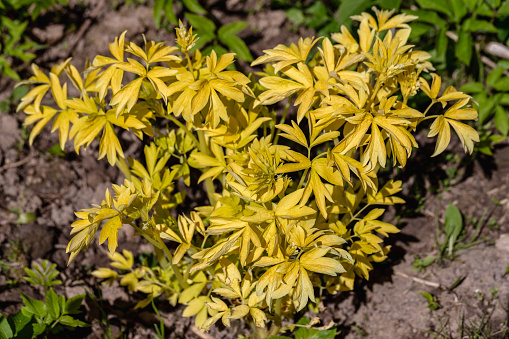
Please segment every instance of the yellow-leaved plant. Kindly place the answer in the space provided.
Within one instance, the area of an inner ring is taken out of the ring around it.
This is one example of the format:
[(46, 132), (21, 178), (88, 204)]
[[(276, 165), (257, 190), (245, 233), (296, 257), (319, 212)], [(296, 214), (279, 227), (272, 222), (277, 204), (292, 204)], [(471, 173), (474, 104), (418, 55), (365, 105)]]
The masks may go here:
[[(30, 143), (51, 120), (53, 132), (58, 129), (62, 149), (72, 139), (76, 152), (99, 139), (99, 155), (125, 172), (125, 182), (108, 190), (102, 203), (76, 213), (79, 220), (72, 224), (72, 239), (67, 248), (71, 260), (99, 234), (99, 244), (107, 241), (113, 267), (125, 273), (100, 267), (92, 274), (109, 282), (120, 279), (120, 284), (147, 295), (136, 307), (146, 307), (154, 297), (164, 296), (172, 305), (184, 304), (183, 317), (195, 316), (195, 325), (206, 331), (218, 321), (229, 327), (232, 320), (243, 318), (260, 338), (281, 332), (283, 320), (319, 301), (326, 289), (330, 294), (353, 289), (356, 276), (368, 279), (373, 263), (385, 260), (391, 246), (384, 246), (382, 238), (399, 231), (395, 226), (379, 220), (388, 205), (404, 203), (397, 195), (403, 183), (391, 180), (379, 186), (376, 172), (390, 161), (403, 168), (417, 144), (412, 133), (423, 120), (434, 119), (428, 137), (438, 136), (434, 156), (445, 150), (454, 128), (466, 151), (472, 152), (474, 141), (479, 141), (476, 131), (459, 120), (475, 120), (478, 112), (470, 107), (471, 97), (450, 87), (441, 92), (441, 77), (431, 73), (431, 84), (420, 75), (433, 70), (428, 53), (414, 50), (407, 42), (414, 16), (373, 9), (374, 16), (365, 12), (352, 18), (359, 22), (358, 40), (344, 27), (330, 38), (305, 38), (289, 46), (279, 45), (254, 61), (252, 65), (266, 65), (263, 72), (246, 75), (233, 69), (234, 53), (204, 56), (198, 51), (190, 52), (197, 38), (181, 24), (176, 30), (178, 48), (146, 40), (144, 48), (125, 40), (125, 32), (110, 45), (111, 57), (97, 56), (81, 75), (69, 60), (52, 68), (48, 76), (33, 65), (34, 76), (23, 83), (35, 85), (17, 107), (27, 114), (25, 125), (35, 124), (30, 135)], [(158, 265), (153, 267), (135, 265), (131, 252), (117, 253), (119, 230), (128, 225), (153, 246)], [(209, 202), (175, 218), (174, 209), (184, 201), (184, 192), (174, 191), (177, 179), (191, 187), (191, 168), (199, 168)], [(124, 156), (117, 134), (120, 127), (131, 131), (141, 139), (146, 135), (155, 139), (144, 148), (145, 163)], [(408, 106), (408, 100), (421, 90), (432, 100), (424, 112)], [(44, 106), (42, 99), (50, 90), (56, 105)], [(81, 94), (70, 99), (67, 94), (68, 82)], [(287, 101), (284, 111), (277, 115), (273, 108), (281, 101)], [(290, 122), (287, 113), (291, 104), (298, 107)], [(433, 105), (439, 105), (438, 115), (427, 115)], [(177, 128), (160, 128), (165, 120)], [(64, 71), (70, 81), (61, 83)]]

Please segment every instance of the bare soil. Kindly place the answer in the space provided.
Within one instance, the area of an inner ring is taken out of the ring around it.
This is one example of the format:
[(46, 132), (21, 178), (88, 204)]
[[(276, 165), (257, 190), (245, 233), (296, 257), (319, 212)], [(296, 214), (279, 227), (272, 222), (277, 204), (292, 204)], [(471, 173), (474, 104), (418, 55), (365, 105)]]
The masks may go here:
[[(509, 151), (508, 142), (498, 148), (493, 158), (477, 156), (474, 162), (446, 163), (445, 156), (429, 159), (433, 149), (425, 142), (409, 162), (405, 170), (396, 173), (405, 183), (404, 197), (408, 202), (407, 207), (391, 210), (387, 220), (398, 224), (402, 231), (387, 241), (393, 246), (388, 260), (376, 266), (369, 282), (359, 282), (355, 290), (328, 297), (319, 316), (324, 324), (334, 320), (340, 330), (339, 338), (431, 338), (433, 332), (449, 333), (456, 338), (459, 327), (478, 326), (484, 316), (485, 326), (491, 326), (492, 337), (507, 337), (509, 302)], [(94, 268), (108, 266), (107, 250), (95, 243), (68, 267), (65, 248), (70, 238), (70, 225), (75, 219), (73, 212), (101, 201), (110, 184), (123, 182), (122, 174), (104, 160), (97, 161), (97, 145), (93, 145), (84, 154), (76, 155), (68, 143), (64, 157), (50, 155), (47, 150), (57, 143), (57, 137), (44, 130), (29, 148), (22, 123), (24, 118), (13, 106), (11, 112), (0, 115), (0, 256), (1, 263), (0, 288), (0, 312), (5, 315), (16, 312), (22, 305), (18, 290), (32, 297), (40, 297), (40, 292), (32, 288), (21, 279), (24, 267), (47, 258), (58, 265), (63, 283), (56, 291), (70, 297), (88, 291), (97, 297), (102, 295), (104, 311), (109, 315), (114, 336), (124, 332), (127, 338), (141, 338), (154, 337), (153, 325), (157, 320), (149, 308), (139, 312), (131, 309), (142, 296), (132, 294), (116, 284), (110, 287), (101, 285), (89, 274)], [(36, 63), (47, 70), (54, 64), (71, 56), (75, 65), (82, 70), (86, 60), (98, 54), (108, 55), (108, 44), (127, 29), (127, 39), (141, 43), (143, 34), (150, 39), (174, 43), (174, 33), (154, 28), (151, 8), (147, 5), (116, 3), (103, 0), (70, 1), (69, 7), (56, 9), (43, 15), (31, 33), (35, 39), (51, 46), (39, 54)], [(269, 11), (268, 1), (255, 0), (210, 1), (213, 14), (222, 24), (237, 20), (247, 20), (251, 24), (240, 36), (247, 41), (254, 57), (280, 43), (297, 42), (299, 36), (312, 36), (314, 32), (301, 29), (295, 30), (286, 19), (284, 11)], [(442, 224), (446, 207), (451, 202), (462, 210), (468, 230), (473, 228), (468, 218), (480, 218), (485, 211), (486, 219), (481, 235), (486, 240), (460, 254), (457, 259), (419, 271), (412, 266), (414, 255), (425, 257), (436, 252), (436, 226)], [(163, 302), (157, 304), (171, 338), (205, 338), (192, 327), (192, 320), (180, 316), (183, 307), (174, 308)], [(93, 323), (93, 327), (60, 336), (72, 338), (103, 338), (104, 334), (97, 321), (99, 310), (90, 299), (86, 299), (84, 321)], [(119, 246), (137, 254), (150, 251), (150, 247), (126, 228), (120, 235)], [(243, 324), (239, 323), (233, 329), (215, 328), (208, 338), (234, 338), (247, 333)], [(139, 154), (143, 144), (125, 132), (120, 140), (128, 155)], [(8, 98), (15, 84), (4, 77), (0, 82), (0, 99)], [(430, 311), (427, 301), (418, 292), (427, 292), (436, 296), (442, 308)], [(20, 213), (35, 212), (36, 220), (28, 223), (16, 223)], [(446, 170), (447, 166), (457, 166), (458, 172), (452, 179)], [(461, 276), (465, 277), (461, 284), (451, 292), (447, 289)], [(27, 64), (21, 75), (28, 78), (30, 69)], [(462, 152), (458, 145), (451, 145), (450, 150)], [(444, 185), (446, 179), (457, 181), (454, 185)], [(240, 68), (249, 69), (248, 65), (241, 63)]]

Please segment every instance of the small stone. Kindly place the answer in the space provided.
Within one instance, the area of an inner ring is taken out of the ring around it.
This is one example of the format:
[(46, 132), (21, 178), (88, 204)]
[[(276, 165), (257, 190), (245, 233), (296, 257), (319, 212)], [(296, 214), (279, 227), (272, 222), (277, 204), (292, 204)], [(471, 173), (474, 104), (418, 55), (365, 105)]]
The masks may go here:
[(500, 235), (499, 239), (496, 240), (495, 244), (496, 248), (502, 251), (504, 251), (509, 252), (509, 234), (505, 233), (507, 234), (504, 234)]

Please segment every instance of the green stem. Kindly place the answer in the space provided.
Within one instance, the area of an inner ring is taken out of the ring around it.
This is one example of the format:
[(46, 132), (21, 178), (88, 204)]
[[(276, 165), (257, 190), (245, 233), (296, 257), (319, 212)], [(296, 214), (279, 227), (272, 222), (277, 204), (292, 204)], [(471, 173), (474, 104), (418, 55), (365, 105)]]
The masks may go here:
[(436, 103), (437, 103), (437, 101), (433, 99), (432, 100), (432, 101), (423, 114), (426, 115), (432, 106)]
[[(213, 183), (212, 178), (208, 177), (210, 178), (205, 179), (205, 183), (208, 197), (210, 205), (215, 205), (216, 201), (215, 197), (214, 196), (215, 191)], [(199, 146), (200, 152), (205, 153), (203, 154), (209, 155), (209, 150), (206, 143), (204, 133), (204, 131), (200, 130), (198, 130)]]
[(173, 116), (171, 115), (166, 116), (166, 118), (167, 118), (184, 131), (193, 141), (197, 147), (201, 144), (200, 143), (198, 140), (190, 130), (181, 122)]
[(308, 173), (309, 169), (309, 168), (310, 167), (306, 168), (304, 173), (299, 182), (298, 187), (297, 185), (297, 190), (301, 188)]
[[(291, 95), (288, 99), (287, 103), (284, 110), (283, 114), (279, 122), (279, 124), (284, 124), (289, 108), (293, 95)], [(276, 133), (276, 127), (274, 126), (272, 131), (271, 134), (272, 135), (271, 138), (273, 140), (273, 144), (276, 145), (278, 141), (279, 137), (279, 132)]]
[(169, 249), (164, 243), (161, 238), (154, 239), (148, 234), (143, 230), (138, 227), (132, 223), (129, 224), (134, 228), (148, 241), (153, 245), (163, 251), (168, 261), (170, 266), (176, 277), (180, 287), (183, 289), (187, 288), (189, 286), (183, 277), (181, 273), (175, 266), (172, 261), (173, 257)]
[(282, 318), (281, 309), (282, 311), (282, 298), (280, 298), (276, 300), (275, 311), (276, 318), (273, 323), (269, 331), (268, 335), (277, 335), (279, 332), (281, 328)]

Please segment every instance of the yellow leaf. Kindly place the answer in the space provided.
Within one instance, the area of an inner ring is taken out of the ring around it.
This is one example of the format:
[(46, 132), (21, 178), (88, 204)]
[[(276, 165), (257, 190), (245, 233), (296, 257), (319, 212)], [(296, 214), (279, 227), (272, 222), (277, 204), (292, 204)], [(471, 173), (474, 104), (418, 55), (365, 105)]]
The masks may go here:
[(116, 216), (108, 221), (103, 227), (100, 233), (99, 244), (101, 244), (108, 240), (108, 248), (110, 253), (114, 253), (116, 249), (118, 242), (118, 230), (122, 228), (122, 224), (120, 216)]
[(477, 131), (471, 127), (465, 124), (458, 122), (454, 120), (445, 119), (451, 124), (461, 141), (464, 148), (465, 152), (472, 153), (474, 148), (474, 141), (479, 143), (479, 135)]
[(128, 112), (130, 111), (137, 101), (140, 89), (143, 81), (143, 77), (139, 77), (141, 78), (136, 79), (128, 84), (117, 92), (113, 97), (109, 105), (117, 105), (116, 110), (117, 117), (126, 107)]
[(430, 128), (430, 132), (428, 133), (428, 137), (432, 137), (438, 134), (438, 137), (434, 152), (432, 156), (433, 157), (441, 153), (445, 150), (448, 145), (450, 141), (450, 127), (448, 121), (441, 115), (436, 118)]

